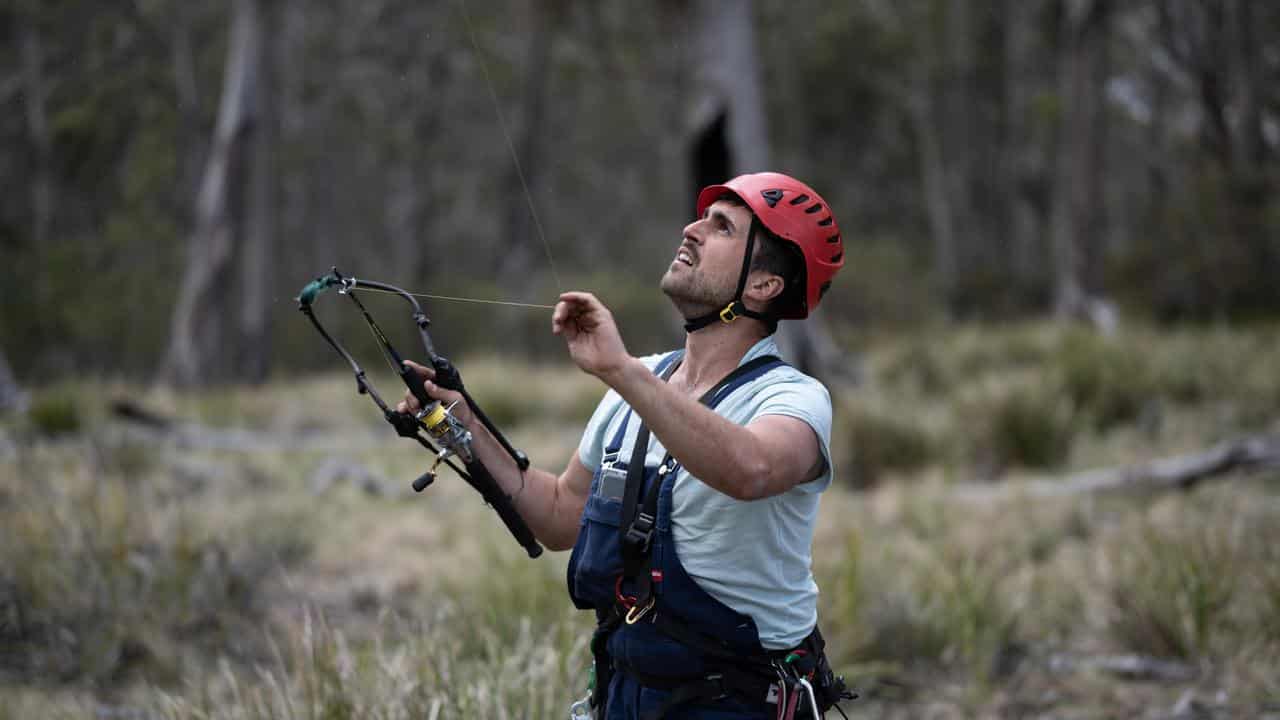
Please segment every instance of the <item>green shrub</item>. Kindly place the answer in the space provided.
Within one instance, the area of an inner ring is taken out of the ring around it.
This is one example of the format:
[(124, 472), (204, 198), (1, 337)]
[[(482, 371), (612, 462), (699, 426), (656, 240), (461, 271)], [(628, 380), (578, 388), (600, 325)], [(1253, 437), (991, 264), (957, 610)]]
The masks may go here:
[(975, 403), (967, 409), (962, 409), (962, 418), (958, 424), (965, 436), (971, 460), (995, 474), (1010, 465), (1038, 468), (1053, 468), (1061, 465), (1068, 459), (1074, 439), (1075, 427), (1074, 414), (1068, 401), (1050, 383), (1027, 387), (1018, 387)]
[(934, 456), (933, 442), (930, 436), (916, 425), (910, 422), (868, 409), (860, 407), (851, 412), (847, 420), (850, 429), (848, 435), (852, 449), (852, 458), (847, 476), (855, 487), (867, 487), (875, 484), (886, 471), (909, 471), (917, 469), (928, 463)]
[(1135, 420), (1156, 397), (1157, 389), (1152, 369), (1141, 348), (1123, 344), (1087, 331), (1073, 330), (1065, 335), (1058, 348), (1057, 361), (1062, 389), (1078, 409), (1088, 414), (1097, 429), (1104, 430)]
[(50, 436), (64, 435), (79, 432), (82, 426), (81, 411), (77, 397), (70, 390), (56, 390), (45, 393), (38, 394), (27, 413), (33, 426), (39, 433)]
[(901, 667), (928, 673), (945, 667), (983, 682), (989, 678), (1002, 654), (1017, 642), (1018, 617), (1000, 584), (1006, 570), (992, 555), (948, 545), (941, 537), (929, 545), (928, 555), (909, 554), (897, 548), (862, 540), (859, 532), (852, 532), (840, 561), (823, 578), (824, 597), (832, 597), (823, 609), (830, 645), (841, 650), (847, 659), (865, 666), (888, 668)]
[(926, 395), (938, 395), (946, 392), (952, 383), (949, 371), (940, 357), (936, 344), (932, 342), (913, 342), (892, 357), (880, 372), (880, 379), (885, 385), (897, 388), (904, 385)]
[(937, 565), (912, 567), (908, 586), (882, 592), (863, 619), (871, 629), (869, 642), (862, 651), (868, 659), (896, 662), (923, 670), (932, 667), (946, 667), (983, 683), (997, 670), (998, 658), (1016, 642), (1018, 618), (1005, 601), (999, 586), (999, 575), (971, 556), (967, 559), (951, 558)]

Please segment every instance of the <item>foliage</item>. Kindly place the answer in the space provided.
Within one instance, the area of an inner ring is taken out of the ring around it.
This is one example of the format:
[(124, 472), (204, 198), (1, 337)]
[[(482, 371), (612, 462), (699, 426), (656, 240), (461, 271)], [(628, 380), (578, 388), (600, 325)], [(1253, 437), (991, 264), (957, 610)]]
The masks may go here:
[(28, 411), (28, 417), (32, 425), (38, 432), (48, 435), (56, 435), (73, 433), (81, 430), (82, 422), (80, 414), (80, 399), (69, 389), (61, 388), (39, 394), (32, 403)]
[(886, 472), (899, 471), (909, 472), (918, 469), (928, 463), (934, 455), (933, 442), (926, 432), (911, 423), (873, 409), (856, 406), (841, 418), (848, 429), (848, 444), (851, 449), (852, 461), (841, 468), (841, 472), (854, 487), (866, 487), (876, 484)]
[(1075, 420), (1071, 405), (1057, 388), (1050, 383), (1016, 387), (978, 399), (960, 412), (967, 437), (968, 454), (981, 467), (995, 473), (1011, 464), (1031, 468), (1052, 468), (1061, 466), (1069, 457), (1075, 435)]
[[(273, 368), (282, 374), (329, 366), (290, 301), (298, 286), (331, 264), (428, 292), (544, 303), (571, 285), (597, 291), (610, 302), (635, 346), (649, 352), (679, 340), (678, 324), (655, 286), (677, 242), (690, 205), (687, 117), (702, 113), (693, 75), (697, 3), (667, 3), (641, 14), (622, 1), (548, 5), (491, 0), (464, 31), (464, 17), (452, 3), (351, 2), (316, 5), (294, 1), (262, 4), (268, 31), (275, 231), (269, 270)], [(1055, 173), (1071, 101), (1059, 83), (1074, 44), (1060, 42), (1066, 15), (1053, 2), (850, 4), (774, 0), (753, 5), (772, 164), (807, 179), (838, 209), (847, 244), (846, 268), (825, 302), (835, 328), (929, 327), (941, 319), (987, 320), (1040, 314), (1049, 308), (1057, 280), (1050, 223), (1063, 210)], [(232, 4), (156, 1), (110, 5), (88, 14), (75, 2), (24, 2), (0, 10), (0, 22), (12, 37), (0, 56), (15, 71), (0, 125), (0, 177), (15, 190), (0, 201), (0, 244), (13, 275), (28, 281), (0, 306), (0, 336), (23, 344), (9, 355), (19, 377), (42, 382), (73, 374), (151, 375), (162, 360), (224, 75)], [(1274, 138), (1279, 10), (1270, 3), (1247, 3), (1253, 22), (1214, 22), (1221, 1), (1163, 15), (1159, 3), (1114, 3), (1104, 23), (1110, 62), (1093, 78), (1106, 130), (1084, 156), (1101, 158), (1096, 198), (1106, 217), (1080, 231), (1084, 286), (1115, 297), (1136, 318), (1230, 322), (1275, 316), (1280, 219)], [(539, 358), (559, 352), (542, 312), (445, 309), (429, 303), (451, 353), (502, 350)], [(1095, 424), (1122, 424), (1142, 412), (1086, 346), (1068, 371)], [(226, 288), (204, 311), (234, 328), (244, 314), (245, 258), (237, 257)], [(926, 193), (932, 164), (942, 181), (956, 271), (947, 278), (943, 234)], [(1203, 68), (1179, 48), (1188, 37), (1240, 51)], [(536, 208), (540, 230), (530, 231), (529, 206)], [(1177, 392), (1201, 393), (1197, 379)]]
[(36, 457), (25, 468), (29, 488), (9, 503), (0, 503), (0, 636), (7, 646), (0, 667), (19, 678), (110, 685), (138, 677), (171, 683), (178, 675), (192, 652), (203, 648), (248, 655), (266, 650), (254, 644), (250, 629), (263, 620), (259, 586), (268, 573), (306, 557), (306, 543), (293, 532), (291, 518), (263, 515), (257, 528), (238, 533), (231, 527), (208, 529), (200, 516), (164, 491), (145, 482), (159, 479), (128, 445), (104, 454), (101, 466), (81, 470), (86, 482), (64, 476), (59, 463)]
[(1108, 578), (1107, 590), (1113, 606), (1109, 627), (1117, 641), (1129, 650), (1159, 657), (1193, 658), (1219, 651), (1228, 640), (1221, 637), (1231, 629), (1230, 611), (1242, 580), (1242, 560), (1238, 537), (1233, 537), (1230, 528), (1201, 525), (1194, 520), (1190, 525), (1184, 521), (1166, 526), (1149, 524), (1113, 541), (1112, 562), (1114, 566)]
[(1143, 348), (1140, 343), (1119, 343), (1092, 333), (1076, 331), (1064, 335), (1056, 354), (1062, 389), (1075, 408), (1089, 415), (1095, 428), (1104, 431), (1119, 424), (1133, 421), (1155, 397), (1156, 386)]

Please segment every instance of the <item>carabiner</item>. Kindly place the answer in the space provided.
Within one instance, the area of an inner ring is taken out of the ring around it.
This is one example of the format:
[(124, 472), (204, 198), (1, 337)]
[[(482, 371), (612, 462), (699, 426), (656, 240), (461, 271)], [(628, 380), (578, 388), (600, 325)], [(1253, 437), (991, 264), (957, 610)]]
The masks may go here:
[(651, 595), (648, 602), (642, 607), (638, 606), (633, 606), (628, 612), (625, 618), (626, 624), (633, 625), (644, 617), (653, 607), (655, 603), (655, 596)]
[(590, 706), (590, 693), (581, 699), (571, 704), (569, 711), (569, 720), (594, 720), (594, 714)]
[(814, 718), (821, 718), (822, 716), (819, 711), (813, 687), (807, 679), (802, 676), (797, 680), (799, 684), (804, 687), (808, 697)]

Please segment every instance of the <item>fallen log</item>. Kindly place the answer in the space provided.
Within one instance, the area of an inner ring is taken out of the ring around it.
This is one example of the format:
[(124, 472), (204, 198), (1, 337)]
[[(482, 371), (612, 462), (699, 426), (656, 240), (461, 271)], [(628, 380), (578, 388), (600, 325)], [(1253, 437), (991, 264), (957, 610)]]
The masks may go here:
[(981, 500), (1017, 493), (1035, 497), (1060, 497), (1091, 493), (1125, 491), (1146, 492), (1177, 489), (1186, 490), (1207, 479), (1224, 476), (1232, 472), (1252, 472), (1280, 468), (1280, 434), (1264, 434), (1222, 442), (1206, 450), (1122, 466), (1091, 470), (1056, 478), (1038, 478), (1016, 483), (992, 484), (968, 483), (956, 488), (956, 493), (964, 499)]
[(1196, 667), (1181, 661), (1138, 655), (1115, 655), (1085, 656), (1065, 654), (1055, 654), (1048, 659), (1048, 667), (1051, 672), (1070, 672), (1083, 670), (1108, 673), (1128, 680), (1165, 682), (1174, 683), (1192, 681), (1198, 676)]
[(110, 413), (132, 429), (131, 435), (145, 442), (171, 445), (182, 450), (200, 450), (242, 452), (272, 452), (284, 450), (332, 449), (355, 449), (368, 447), (377, 443), (377, 436), (372, 431), (363, 434), (344, 431), (339, 434), (314, 431), (287, 432), (231, 427), (215, 427), (177, 417), (168, 416), (131, 401), (122, 399), (111, 402)]

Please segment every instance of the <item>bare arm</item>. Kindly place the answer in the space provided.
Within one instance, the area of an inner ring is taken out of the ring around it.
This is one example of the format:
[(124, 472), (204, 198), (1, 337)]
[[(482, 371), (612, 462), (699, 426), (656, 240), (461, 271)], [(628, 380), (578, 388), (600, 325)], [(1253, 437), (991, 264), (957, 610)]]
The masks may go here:
[[(575, 451), (564, 472), (558, 476), (550, 472), (531, 467), (522, 473), (514, 461), (498, 442), (468, 410), (465, 401), (455, 407), (454, 414), (473, 434), (473, 451), (505, 492), (512, 496), (515, 507), (539, 541), (552, 550), (564, 550), (572, 548), (577, 536), (581, 514), (590, 488), (591, 473), (582, 463)], [(441, 388), (429, 380), (425, 384), (426, 393), (434, 399), (441, 400), (447, 405), (462, 399), (458, 393)], [(410, 393), (397, 407), (402, 411), (416, 411), (418, 403)], [(435, 377), (432, 369), (410, 361), (405, 362), (430, 379)]]
[(755, 500), (779, 494), (818, 476), (823, 466), (818, 440), (812, 428), (802, 420), (784, 415), (765, 415), (744, 426), (729, 421), (692, 397), (680, 392), (657, 377), (640, 362), (634, 359), (603, 379), (630, 405), (671, 454), (691, 474), (722, 493), (739, 500)]
[(588, 293), (564, 293), (553, 317), (553, 330), (565, 337), (575, 363), (611, 386), (635, 410), (673, 456), (695, 477), (735, 499), (752, 500), (779, 494), (816, 477), (824, 467), (819, 442), (812, 428), (800, 419), (779, 415), (764, 415), (744, 427), (727, 420), (694, 399), (669, 386), (626, 352), (609, 310)]

